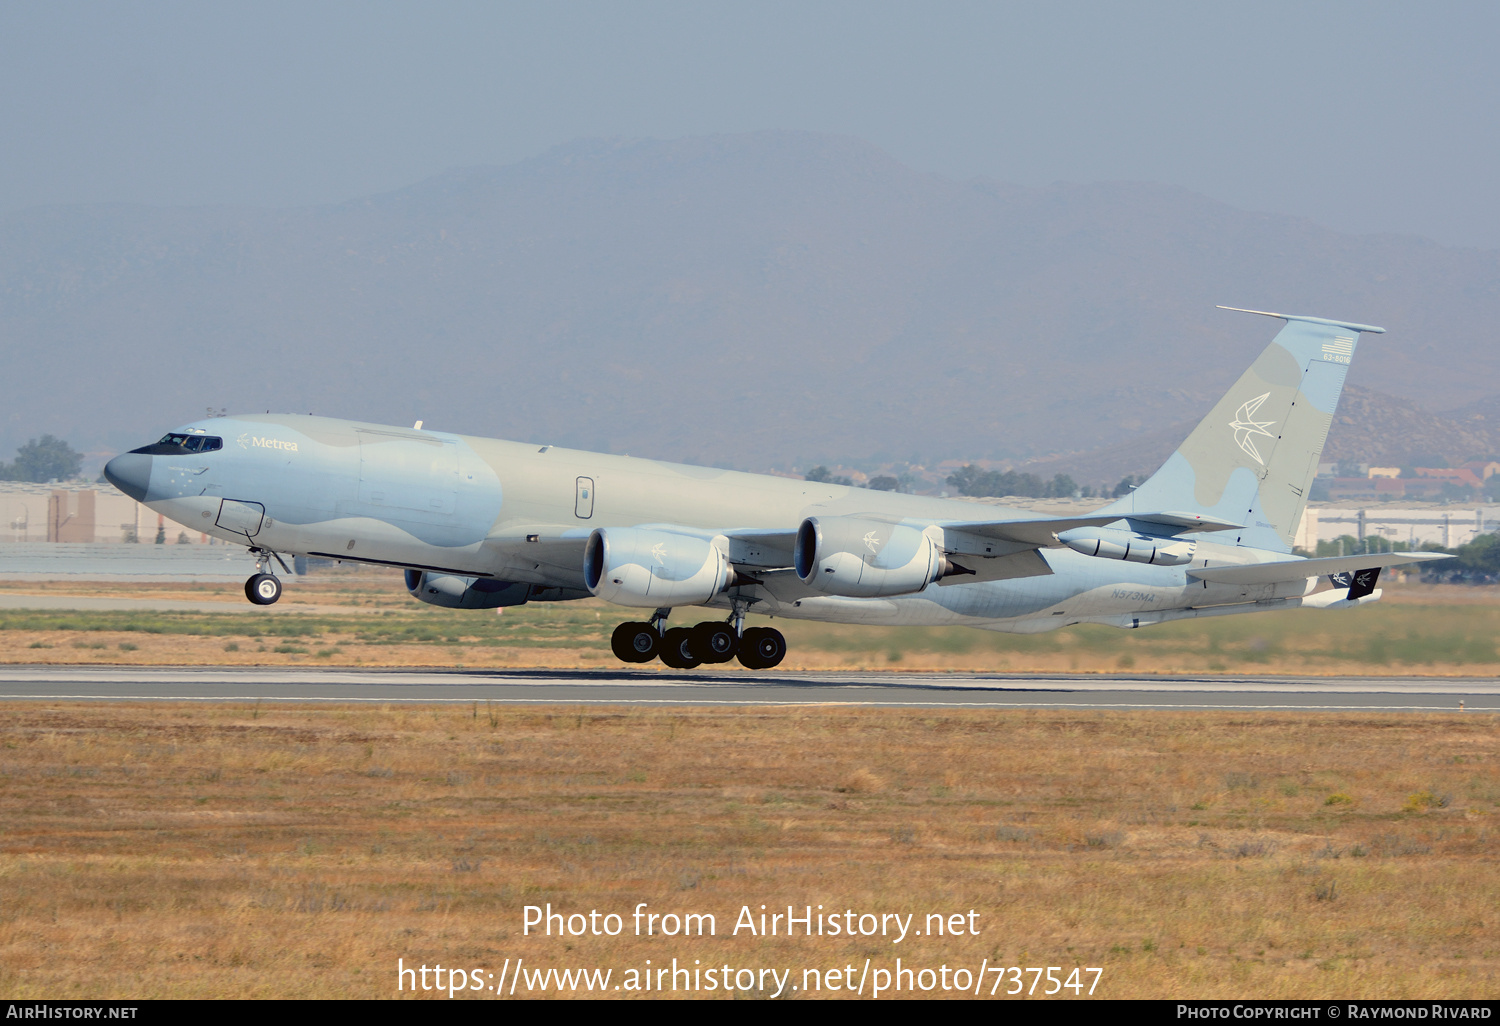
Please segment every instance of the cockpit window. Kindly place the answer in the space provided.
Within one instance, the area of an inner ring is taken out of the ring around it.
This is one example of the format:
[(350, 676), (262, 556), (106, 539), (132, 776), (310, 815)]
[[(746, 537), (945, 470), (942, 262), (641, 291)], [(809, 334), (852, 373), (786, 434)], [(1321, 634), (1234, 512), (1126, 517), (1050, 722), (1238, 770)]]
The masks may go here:
[(182, 434), (184, 433), (169, 433), (160, 440), (159, 445), (175, 445), (192, 452), (209, 452), (221, 449), (223, 444), (222, 438), (213, 436)]

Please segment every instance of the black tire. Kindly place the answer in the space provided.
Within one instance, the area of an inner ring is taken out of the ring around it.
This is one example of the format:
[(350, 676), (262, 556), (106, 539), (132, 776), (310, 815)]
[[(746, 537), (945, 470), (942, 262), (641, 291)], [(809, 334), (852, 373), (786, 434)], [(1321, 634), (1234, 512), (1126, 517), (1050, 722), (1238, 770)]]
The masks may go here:
[(786, 655), (787, 648), (784, 636), (777, 630), (770, 628), (752, 628), (745, 630), (740, 640), (739, 659), (747, 669), (767, 669), (778, 665)]
[(693, 627), (693, 652), (701, 661), (712, 664), (719, 664), (728, 662), (734, 658), (739, 648), (739, 639), (730, 625), (723, 622), (704, 622)]
[(740, 662), (746, 669), (761, 669), (766, 668), (761, 664), (758, 652), (758, 639), (765, 628), (751, 627), (744, 630), (739, 640), (737, 655)]
[(674, 628), (663, 634), (658, 655), (666, 666), (675, 669), (689, 669), (697, 667), (701, 661), (694, 650), (693, 643), (693, 632), (691, 628)]
[(245, 593), (250, 602), (259, 605), (271, 605), (278, 601), (282, 592), (282, 586), (278, 578), (273, 575), (261, 573), (249, 578), (245, 585)]
[(612, 650), (618, 659), (627, 663), (645, 663), (656, 657), (660, 644), (660, 635), (648, 622), (627, 622), (619, 625), (612, 634), (611, 643)]

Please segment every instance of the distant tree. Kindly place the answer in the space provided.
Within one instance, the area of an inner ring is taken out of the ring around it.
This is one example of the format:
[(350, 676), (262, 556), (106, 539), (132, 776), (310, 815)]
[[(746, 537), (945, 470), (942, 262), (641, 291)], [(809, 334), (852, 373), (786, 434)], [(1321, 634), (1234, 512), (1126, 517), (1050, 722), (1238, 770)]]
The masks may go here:
[(1476, 490), (1469, 486), (1455, 482), (1446, 482), (1442, 485), (1439, 495), (1440, 500), (1447, 502), (1466, 502), (1473, 501), (1476, 495)]
[[(1500, 579), (1500, 534), (1481, 534), (1468, 543), (1453, 549), (1443, 550), (1457, 555), (1455, 559), (1434, 562), (1423, 566), (1424, 577), (1478, 584), (1492, 583)], [(1424, 549), (1436, 548), (1424, 545)]]
[(1334, 557), (1358, 554), (1363, 554), (1364, 546), (1355, 536), (1346, 534), (1334, 539), (1317, 541), (1316, 554), (1319, 557)]
[(1313, 555), (1320, 557), (1334, 557), (1352, 555), (1363, 555), (1396, 551), (1408, 551), (1410, 547), (1406, 542), (1395, 541), (1378, 534), (1370, 534), (1362, 541), (1351, 535), (1344, 535), (1332, 540), (1318, 541)]
[(961, 494), (968, 495), (977, 494), (971, 490), (976, 479), (982, 473), (977, 466), (970, 464), (961, 468), (946, 478), (946, 482), (957, 490)]
[(1013, 471), (984, 471), (970, 463), (947, 478), (947, 482), (962, 494), (977, 497), (992, 497), (1009, 495), (1035, 497), (1070, 497), (1078, 491), (1076, 483), (1068, 475), (1058, 474), (1049, 483), (1035, 474)]
[(10, 479), (41, 483), (57, 480), (67, 480), (78, 476), (83, 455), (74, 451), (68, 442), (45, 433), (40, 439), (33, 438), (18, 449), (16, 460), (6, 468)]
[(1500, 576), (1500, 535), (1491, 533), (1479, 536), (1456, 550), (1458, 559), (1451, 561), (1457, 564), (1459, 572), (1467, 575), (1467, 579), (1493, 581)]
[(1500, 474), (1495, 474), (1485, 481), (1483, 487), (1483, 493), (1486, 498), (1495, 502), (1500, 502)]
[(901, 491), (900, 481), (896, 477), (882, 475), (870, 479), (868, 483), (867, 487), (873, 490), (888, 491)]
[(834, 476), (826, 466), (821, 465), (808, 470), (804, 476), (805, 480), (816, 482), (847, 486), (853, 486), (854, 482), (849, 476)]
[(1145, 480), (1134, 475), (1127, 475), (1116, 485), (1111, 494), (1112, 497), (1119, 498), (1129, 494), (1133, 489)]

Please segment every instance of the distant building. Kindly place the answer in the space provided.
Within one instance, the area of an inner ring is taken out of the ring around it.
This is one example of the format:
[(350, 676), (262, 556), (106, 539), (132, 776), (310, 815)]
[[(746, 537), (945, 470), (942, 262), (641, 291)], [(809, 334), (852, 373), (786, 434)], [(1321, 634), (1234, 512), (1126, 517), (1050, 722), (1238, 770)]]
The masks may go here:
[(165, 543), (219, 544), (202, 532), (186, 532), (177, 524), (168, 525), (160, 515), (108, 485), (89, 487), (76, 483), (66, 486), (20, 482), (0, 482), (0, 543), (54, 542), (75, 543), (154, 543), (159, 526), (165, 533)]
[(1407, 497), (1407, 486), (1411, 479), (1383, 477), (1337, 477), (1328, 483), (1328, 496), (1330, 500), (1354, 499), (1376, 501), (1389, 501)]
[(1482, 479), (1472, 470), (1466, 467), (1462, 468), (1433, 468), (1419, 467), (1414, 469), (1415, 475), (1419, 478), (1439, 480), (1464, 487), (1476, 489), (1482, 486)]
[(1452, 548), (1468, 543), (1480, 534), (1500, 532), (1500, 506), (1382, 506), (1365, 507), (1318, 504), (1307, 508), (1296, 535), (1295, 547), (1313, 552), (1318, 541), (1332, 541), (1346, 535), (1361, 540), (1372, 537), (1380, 537), (1392, 543), (1402, 543), (1414, 549), (1428, 543)]
[(1455, 498), (1452, 489), (1476, 493), (1483, 488), (1483, 480), (1473, 468), (1413, 468), (1414, 477), (1399, 477), (1385, 472), (1393, 468), (1371, 467), (1366, 477), (1337, 477), (1328, 482), (1328, 498), (1333, 501), (1346, 500), (1389, 501), (1404, 499), (1413, 499), (1434, 501)]

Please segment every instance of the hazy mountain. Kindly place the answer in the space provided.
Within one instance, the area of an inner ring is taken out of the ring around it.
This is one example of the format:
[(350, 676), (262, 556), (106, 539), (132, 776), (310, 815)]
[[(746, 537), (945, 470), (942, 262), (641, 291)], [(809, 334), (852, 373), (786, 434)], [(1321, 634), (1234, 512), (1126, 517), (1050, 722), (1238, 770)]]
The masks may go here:
[[(1392, 466), (1455, 466), (1470, 460), (1500, 456), (1500, 417), (1487, 422), (1465, 411), (1455, 411), (1453, 416), (1439, 416), (1409, 400), (1352, 385), (1346, 387), (1322, 457), (1326, 462), (1363, 462)], [(1114, 483), (1127, 474), (1149, 474), (1158, 468), (1196, 425), (1197, 420), (1188, 420), (1099, 449), (1026, 463), (1021, 469), (1047, 477), (1057, 473), (1069, 474), (1080, 484)]]
[(590, 447), (760, 469), (860, 458), (1039, 457), (1152, 435), (1204, 411), (1280, 327), (1275, 321), (1214, 310), (1214, 303), (1350, 318), (1388, 326), (1386, 337), (1366, 336), (1350, 382), (1448, 410), (1500, 392), (1500, 252), (1450, 249), (1416, 237), (1343, 235), (1300, 219), (1241, 211), (1177, 188), (1125, 183), (1024, 188), (917, 173), (858, 140), (792, 132), (682, 139), (678, 141), (582, 141), (512, 166), (459, 169), (399, 191), (339, 205), (285, 210), (87, 206), (37, 208), (0, 219), (0, 328), (11, 386), (0, 426), (0, 453), (46, 431), (97, 451), (135, 445), (212, 407), (318, 413)]
[(1500, 395), (1492, 395), (1480, 400), (1466, 404), (1450, 411), (1449, 415), (1454, 419), (1463, 422), (1469, 422), (1476, 428), (1482, 427), (1491, 431), (1500, 432)]

